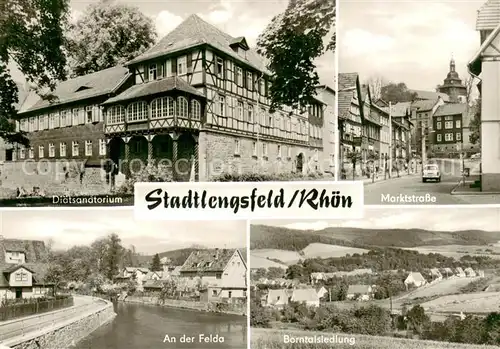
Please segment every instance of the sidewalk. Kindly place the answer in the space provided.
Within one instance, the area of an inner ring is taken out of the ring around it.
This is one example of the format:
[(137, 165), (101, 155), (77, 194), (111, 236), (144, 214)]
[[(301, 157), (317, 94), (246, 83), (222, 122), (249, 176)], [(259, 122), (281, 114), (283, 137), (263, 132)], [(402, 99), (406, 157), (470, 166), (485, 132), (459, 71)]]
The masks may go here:
[(471, 187), (472, 184), (479, 180), (480, 176), (476, 174), (465, 178), (465, 184), (462, 178), (460, 180), (453, 188), (450, 195), (476, 195), (480, 196), (481, 195), (485, 196), (486, 195), (500, 195), (500, 192), (482, 192), (479, 187)]
[[(400, 172), (399, 173), (399, 178), (396, 171), (392, 172), (392, 177), (391, 175), (390, 179), (388, 174), (385, 178), (384, 176), (385, 175), (380, 173), (376, 175), (375, 179), (371, 178), (367, 178), (366, 176), (355, 176), (354, 181), (362, 181), (366, 185), (383, 181), (413, 176), (418, 176), (421, 174), (419, 173), (412, 173), (408, 174), (408, 172), (404, 170)], [(345, 180), (352, 181), (352, 176), (350, 177), (348, 176)]]

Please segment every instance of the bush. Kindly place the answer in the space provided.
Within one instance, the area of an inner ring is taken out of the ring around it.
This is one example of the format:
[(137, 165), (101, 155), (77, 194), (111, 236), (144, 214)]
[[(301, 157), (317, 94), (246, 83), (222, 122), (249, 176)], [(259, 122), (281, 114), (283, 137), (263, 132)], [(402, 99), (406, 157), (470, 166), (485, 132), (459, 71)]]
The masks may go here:
[(117, 194), (134, 194), (134, 184), (141, 182), (173, 182), (173, 176), (172, 169), (167, 166), (154, 166), (148, 165), (137, 172), (132, 174), (130, 178), (125, 181), (122, 186), (117, 189)]
[(294, 173), (269, 174), (253, 173), (245, 173), (241, 174), (229, 173), (224, 173), (220, 175), (213, 178), (212, 181), (217, 182), (253, 182), (276, 181), (294, 181), (303, 180), (309, 178), (317, 178), (321, 176), (320, 174), (312, 173), (306, 176), (302, 174)]

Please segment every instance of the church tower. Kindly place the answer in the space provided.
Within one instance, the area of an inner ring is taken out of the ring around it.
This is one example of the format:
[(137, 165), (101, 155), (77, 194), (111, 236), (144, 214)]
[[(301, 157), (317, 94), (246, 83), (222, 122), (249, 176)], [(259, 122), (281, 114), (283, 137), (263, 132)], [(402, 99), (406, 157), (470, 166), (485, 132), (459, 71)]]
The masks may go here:
[(450, 99), (450, 102), (454, 103), (465, 102), (465, 98), (467, 93), (467, 89), (465, 85), (463, 85), (462, 81), (456, 71), (456, 65), (453, 56), (450, 61), (448, 76), (444, 79), (444, 83), (438, 87), (438, 92), (444, 93), (448, 95)]

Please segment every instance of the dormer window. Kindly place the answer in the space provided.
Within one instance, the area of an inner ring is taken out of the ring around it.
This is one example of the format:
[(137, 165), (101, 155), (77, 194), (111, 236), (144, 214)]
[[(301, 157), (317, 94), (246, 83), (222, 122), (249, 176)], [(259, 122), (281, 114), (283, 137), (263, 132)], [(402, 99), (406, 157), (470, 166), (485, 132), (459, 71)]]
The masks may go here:
[(77, 88), (75, 92), (79, 92), (90, 89), (92, 87), (85, 86), (81, 86)]
[(157, 69), (157, 65), (155, 64), (151, 64), (149, 67), (149, 80), (152, 81), (156, 80), (158, 78)]

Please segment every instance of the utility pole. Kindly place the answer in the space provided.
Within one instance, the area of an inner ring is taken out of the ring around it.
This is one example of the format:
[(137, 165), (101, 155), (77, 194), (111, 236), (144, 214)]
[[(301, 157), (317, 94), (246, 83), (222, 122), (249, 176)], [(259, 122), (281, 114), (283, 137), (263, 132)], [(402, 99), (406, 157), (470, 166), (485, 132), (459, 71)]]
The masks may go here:
[(389, 178), (393, 177), (392, 176), (393, 154), (392, 149), (393, 145), (393, 141), (392, 122), (392, 102), (389, 102), (389, 153), (390, 151), (389, 158)]
[(426, 146), (426, 128), (425, 130), (424, 125), (422, 122), (422, 128), (421, 126), (422, 131), (421, 132), (422, 138), (421, 143), (422, 161), (422, 172), (424, 167), (427, 161)]

